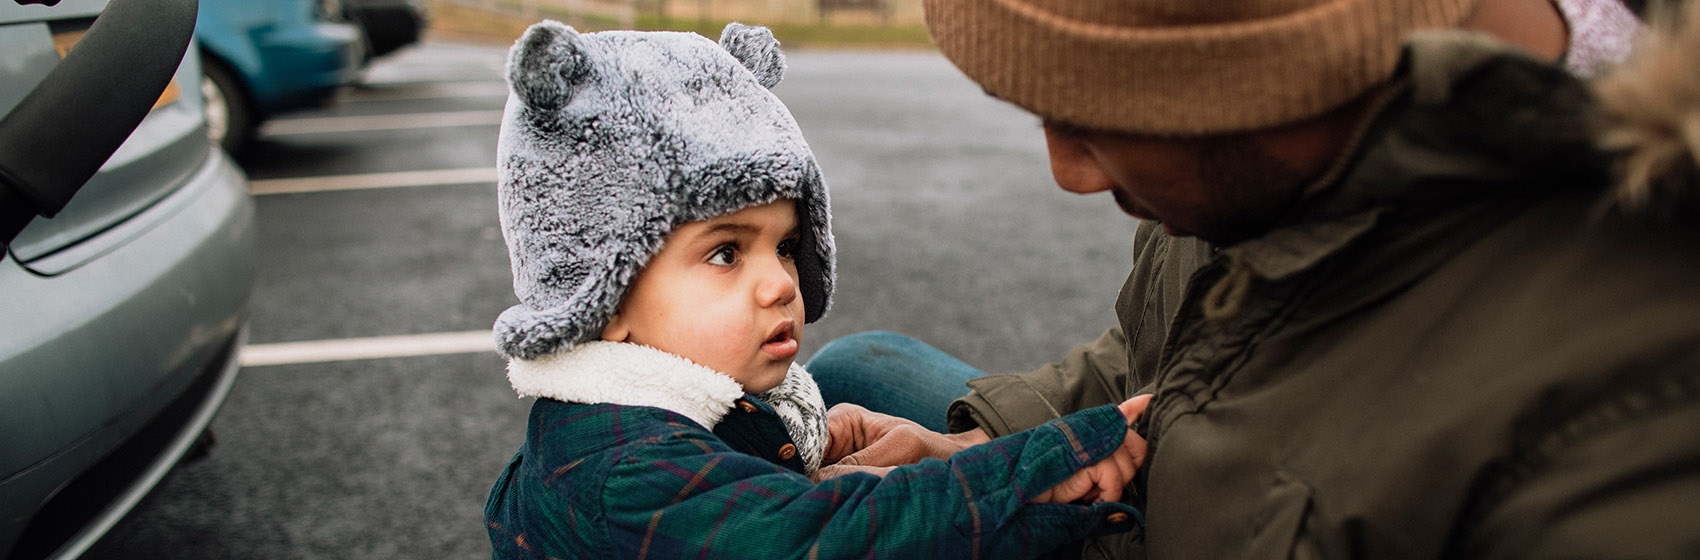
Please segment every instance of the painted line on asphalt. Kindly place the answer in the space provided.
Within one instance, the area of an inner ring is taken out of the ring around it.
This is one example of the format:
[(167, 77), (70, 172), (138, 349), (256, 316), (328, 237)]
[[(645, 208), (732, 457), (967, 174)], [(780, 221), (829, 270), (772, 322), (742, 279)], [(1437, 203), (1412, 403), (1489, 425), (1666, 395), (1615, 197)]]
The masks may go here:
[(337, 102), (339, 103), (382, 102), (408, 100), (463, 98), (483, 97), (504, 98), (509, 94), (507, 83), (500, 81), (483, 81), (481, 82), (411, 82), (380, 84), (370, 84), (351, 90)]
[(478, 183), (494, 183), (497, 178), (496, 167), (411, 171), (323, 176), (254, 180), (250, 182), (250, 190), (255, 196), (296, 193), (436, 186)]
[(503, 112), (499, 109), (470, 111), (329, 117), (312, 117), (272, 120), (263, 125), (261, 135), (266, 136), (275, 136), (433, 128), (496, 126), (500, 124)]
[(257, 367), (327, 362), (488, 352), (496, 351), (492, 334), (489, 330), (391, 336), (245, 345), (241, 350), (240, 362), (243, 367)]

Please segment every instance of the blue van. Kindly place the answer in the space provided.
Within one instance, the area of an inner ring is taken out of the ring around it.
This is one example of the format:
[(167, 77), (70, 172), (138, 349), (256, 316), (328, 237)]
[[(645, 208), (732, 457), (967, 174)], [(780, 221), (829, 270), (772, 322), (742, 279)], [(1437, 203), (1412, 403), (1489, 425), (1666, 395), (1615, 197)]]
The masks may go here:
[(365, 43), (358, 26), (344, 21), (344, 10), (339, 0), (201, 0), (195, 29), (205, 77), (199, 82), (206, 104), (209, 137), (232, 153), (239, 153), (267, 118), (286, 111), (325, 105), (333, 101), (339, 88), (357, 81), (363, 68)]

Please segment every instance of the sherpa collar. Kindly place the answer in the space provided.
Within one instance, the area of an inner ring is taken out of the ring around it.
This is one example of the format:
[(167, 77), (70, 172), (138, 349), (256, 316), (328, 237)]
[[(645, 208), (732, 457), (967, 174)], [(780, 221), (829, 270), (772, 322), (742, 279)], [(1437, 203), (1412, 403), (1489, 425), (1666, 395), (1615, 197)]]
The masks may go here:
[[(533, 359), (510, 359), (508, 379), (520, 397), (538, 397), (583, 404), (611, 404), (662, 408), (685, 416), (711, 431), (744, 394), (740, 384), (726, 375), (682, 357), (649, 346), (607, 341), (592, 341)], [(825, 405), (813, 378), (800, 364), (793, 363), (779, 386), (755, 396), (773, 408), (787, 428), (809, 473), (819, 467), (826, 443)]]

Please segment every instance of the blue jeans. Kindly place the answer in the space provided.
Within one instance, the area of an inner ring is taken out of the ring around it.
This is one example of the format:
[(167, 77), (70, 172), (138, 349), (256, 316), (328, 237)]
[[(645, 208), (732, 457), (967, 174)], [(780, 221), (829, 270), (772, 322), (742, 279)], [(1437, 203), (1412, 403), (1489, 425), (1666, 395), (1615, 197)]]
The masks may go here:
[(828, 407), (841, 402), (850, 402), (874, 411), (912, 420), (931, 430), (942, 433), (946, 431), (946, 410), (950, 402), (967, 394), (966, 382), (985, 373), (933, 347), (908, 336), (886, 331), (869, 331), (846, 336), (830, 341), (812, 357), (806, 366), (817, 382)]

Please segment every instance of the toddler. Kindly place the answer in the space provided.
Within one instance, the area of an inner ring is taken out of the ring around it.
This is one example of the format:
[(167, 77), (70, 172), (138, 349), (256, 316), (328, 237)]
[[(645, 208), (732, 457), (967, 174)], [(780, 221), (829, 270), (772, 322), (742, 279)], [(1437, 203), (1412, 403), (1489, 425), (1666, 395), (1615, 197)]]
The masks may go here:
[(509, 380), (521, 397), (535, 397), (524, 443), (491, 491), (484, 515), (496, 558), (970, 558), (1041, 556), (1090, 535), (1132, 529), (1139, 513), (1116, 500), (1143, 458), (1144, 443), (1125, 427), (1144, 401), (1092, 409), (937, 460), (895, 468), (882, 477), (860, 472), (812, 483), (827, 442), (823, 404), (810, 375), (794, 361), (805, 326), (827, 312), (833, 287), (834, 249), (827, 194), (812, 154), (786, 108), (769, 92), (785, 71), (777, 42), (765, 28), (730, 24), (718, 44), (687, 33), (617, 32), (581, 34), (554, 21), (530, 28), (511, 50), (507, 70), (511, 91), (498, 143), (500, 215), (520, 303), (504, 312), (494, 326), (499, 350), (510, 359)]

